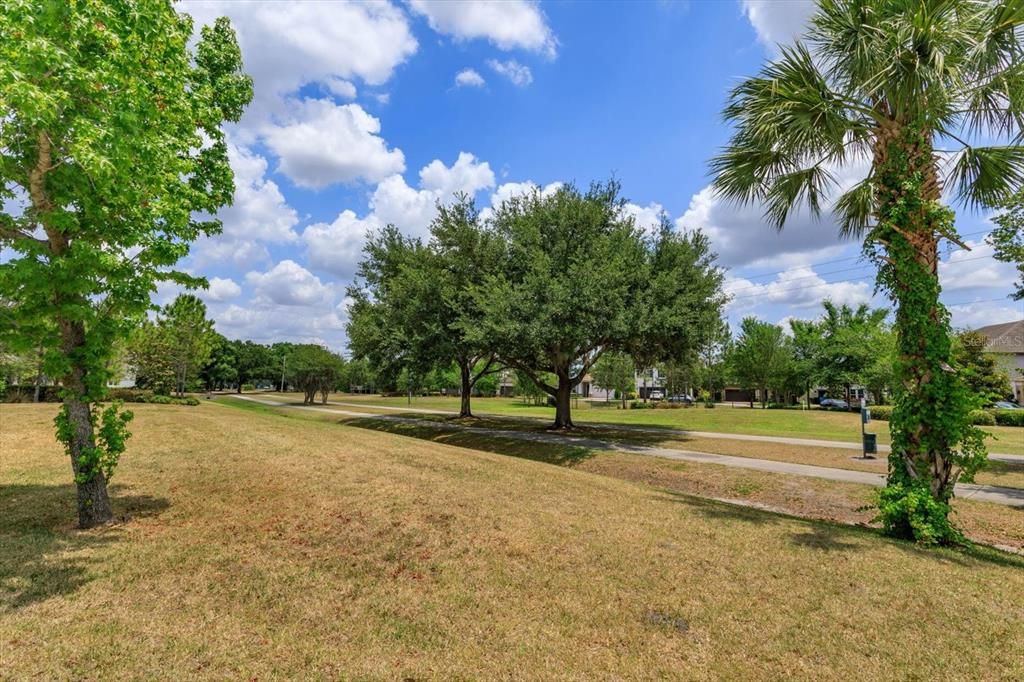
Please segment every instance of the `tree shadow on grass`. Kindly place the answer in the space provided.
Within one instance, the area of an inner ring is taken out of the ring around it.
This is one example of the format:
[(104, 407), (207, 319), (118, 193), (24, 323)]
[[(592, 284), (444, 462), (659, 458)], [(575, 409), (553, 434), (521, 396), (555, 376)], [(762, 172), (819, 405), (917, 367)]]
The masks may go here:
[[(463, 427), (501, 431), (511, 431), (530, 434), (558, 436), (568, 439), (590, 439), (603, 441), (620, 447), (639, 446), (661, 446), (669, 442), (678, 443), (692, 440), (692, 437), (657, 429), (653, 430), (631, 429), (625, 425), (588, 423), (578, 424), (572, 429), (553, 429), (550, 420), (489, 415), (464, 418), (453, 416), (410, 413), (397, 416), (419, 421), (426, 425), (434, 425), (438, 429), (451, 429)], [(377, 415), (367, 415), (368, 419)], [(362, 424), (350, 424), (358, 426)]]
[(686, 505), (699, 515), (714, 521), (741, 521), (757, 525), (768, 525), (778, 523), (782, 515), (754, 508), (686, 494), (671, 490), (663, 490), (669, 499), (674, 502)]
[[(843, 524), (806, 518), (779, 511), (764, 510), (712, 499), (703, 498), (671, 490), (663, 490), (660, 499), (669, 499), (674, 502), (684, 504), (706, 518), (715, 521), (740, 521), (761, 526), (775, 525), (784, 522), (795, 522), (802, 528), (798, 531), (790, 534), (789, 540), (794, 546), (822, 551), (852, 552), (868, 550), (871, 542), (880, 542), (923, 559), (968, 567), (979, 561), (1017, 569), (1024, 569), (1024, 556), (1016, 555), (981, 544), (950, 548), (923, 547), (912, 542), (887, 536), (879, 528)], [(860, 538), (867, 542), (855, 542)]]
[(434, 427), (428, 423), (411, 423), (368, 418), (349, 418), (337, 422), (343, 425), (390, 433), (460, 447), (483, 451), (561, 466), (572, 467), (592, 457), (593, 453), (589, 448), (570, 444), (560, 444), (505, 438), (492, 434), (486, 434), (460, 430), (446, 429), (441, 423)]
[(126, 486), (112, 485), (109, 490), (115, 514), (115, 525), (84, 531), (76, 528), (76, 491), (74, 485), (0, 485), (0, 615), (53, 597), (72, 593), (94, 578), (92, 567), (102, 561), (101, 549), (121, 540), (124, 534), (117, 524), (132, 519), (157, 515), (169, 507), (168, 500), (145, 495), (128, 494)]
[(857, 549), (857, 544), (844, 541), (837, 527), (823, 524), (817, 524), (810, 527), (807, 532), (793, 534), (790, 539), (793, 544), (800, 546), (827, 552)]

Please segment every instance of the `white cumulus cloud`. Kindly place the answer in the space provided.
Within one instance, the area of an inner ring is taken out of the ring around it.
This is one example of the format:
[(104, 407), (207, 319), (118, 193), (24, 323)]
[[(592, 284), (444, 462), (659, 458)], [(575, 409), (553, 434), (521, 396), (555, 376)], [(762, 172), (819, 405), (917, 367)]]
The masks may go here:
[(388, 2), (362, 2), (338, 0), (331, 2), (270, 2), (231, 0), (190, 0), (180, 5), (181, 10), (193, 15), (198, 25), (211, 23), (216, 17), (228, 15), (238, 36), (246, 72), (253, 76), (255, 87), (255, 100), (252, 114), (258, 117), (277, 107), (282, 97), (289, 95), (307, 83), (357, 79), (371, 85), (380, 85), (389, 80), (395, 68), (414, 54), (418, 47), (404, 12)]
[(806, 29), (808, 21), (817, 4), (812, 0), (742, 0), (741, 4), (743, 12), (755, 30), (759, 41), (775, 55), (777, 55), (779, 45), (788, 45), (795, 41)]
[(641, 206), (635, 203), (629, 202), (623, 208), (626, 215), (633, 217), (636, 227), (647, 233), (652, 234), (656, 233), (661, 223), (661, 218), (665, 211), (664, 207), (660, 204), (652, 202), (646, 206)]
[(419, 171), (420, 185), (423, 189), (438, 192), (443, 196), (451, 195), (457, 192), (465, 192), (469, 194), (473, 194), (482, 189), (493, 187), (495, 182), (495, 176), (488, 163), (479, 161), (472, 153), (460, 152), (454, 164), (450, 168), (437, 158)]
[(790, 309), (817, 308), (826, 298), (838, 304), (858, 305), (872, 300), (873, 288), (871, 281), (828, 281), (810, 266), (789, 269), (777, 274), (773, 280), (759, 283), (740, 277), (727, 275), (724, 287), (726, 293), (732, 297), (726, 309), (732, 314), (748, 314), (770, 306), (784, 306)]
[(263, 132), (266, 144), (279, 158), (278, 170), (303, 187), (318, 189), (337, 183), (350, 183), (358, 181), (379, 182), (390, 174), (403, 171), (405, 167), (404, 154), (398, 149), (389, 149), (384, 139), (380, 136), (380, 120), (367, 113), (359, 104), (339, 105), (327, 99), (306, 99), (292, 102), (290, 116), (282, 125), (266, 127)]
[(970, 249), (959, 249), (953, 252), (939, 264), (940, 283), (943, 290), (947, 292), (975, 289), (996, 289), (994, 295), (1008, 291), (1016, 276), (1016, 271), (1013, 264), (1001, 262), (994, 259), (994, 248), (982, 238), (972, 241), (965, 242)]
[(450, 35), (458, 41), (477, 39), (486, 39), (502, 50), (523, 49), (540, 53), (550, 58), (556, 57), (557, 41), (537, 3), (527, 0), (466, 0), (458, 3), (447, 0), (410, 0), (410, 6), (413, 12), (426, 17), (431, 28), (440, 33)]
[(532, 83), (533, 79), (531, 70), (526, 66), (521, 64), (515, 60), (501, 61), (492, 59), (487, 62), (491, 69), (514, 84), (516, 87), (525, 87)]
[(232, 205), (221, 209), (217, 214), (223, 225), (223, 234), (232, 239), (257, 240), (278, 243), (293, 242), (297, 236), (293, 229), (298, 222), (298, 215), (288, 204), (276, 183), (266, 178), (268, 163), (265, 158), (241, 146), (229, 145), (229, 158), (235, 177), (236, 188)]
[(488, 163), (479, 161), (473, 154), (461, 152), (451, 167), (436, 159), (419, 171), (420, 189), (409, 186), (401, 175), (393, 175), (380, 183), (370, 197), (370, 204), (374, 217), (382, 224), (394, 224), (408, 234), (423, 237), (436, 212), (436, 205), (439, 201), (446, 202), (458, 191), (472, 195), (481, 190), (494, 186), (495, 177)]
[(327, 272), (343, 279), (351, 279), (355, 273), (367, 233), (381, 225), (376, 216), (372, 215), (360, 220), (353, 211), (346, 209), (340, 213), (332, 223), (317, 223), (309, 226), (304, 230), (302, 238), (307, 247), (307, 256), (310, 266), (317, 270)]
[(458, 72), (455, 77), (455, 85), (458, 87), (483, 87), (485, 84), (485, 79), (475, 70), (471, 68), (467, 68)]
[(246, 276), (246, 281), (253, 289), (255, 303), (270, 303), (288, 306), (303, 306), (320, 304), (333, 299), (333, 289), (299, 264), (291, 260), (282, 260), (267, 272), (251, 271)]
[(221, 302), (236, 298), (241, 294), (241, 287), (232, 280), (228, 278), (213, 277), (209, 279), (209, 287), (202, 295), (207, 301)]

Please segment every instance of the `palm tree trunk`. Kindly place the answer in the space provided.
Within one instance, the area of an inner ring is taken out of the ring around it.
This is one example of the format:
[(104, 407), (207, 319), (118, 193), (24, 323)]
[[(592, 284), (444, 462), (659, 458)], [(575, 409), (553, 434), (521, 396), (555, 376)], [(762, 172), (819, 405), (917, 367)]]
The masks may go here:
[[(941, 193), (929, 133), (894, 123), (879, 130), (875, 151), (875, 174), (878, 179), (878, 224), (873, 233), (874, 240), (884, 246), (885, 253), (878, 277), (896, 303), (897, 360), (895, 370), (895, 404), (892, 422), (892, 453), (889, 460), (889, 484), (927, 483), (934, 499), (946, 503), (953, 494), (953, 465), (950, 456), (962, 435), (957, 422), (966, 420), (966, 410), (961, 416), (950, 403), (957, 380), (949, 365), (951, 348), (948, 314), (939, 299), (940, 289), (937, 270), (940, 235), (952, 231), (952, 214), (940, 204)], [(933, 407), (947, 405), (938, 414)]]

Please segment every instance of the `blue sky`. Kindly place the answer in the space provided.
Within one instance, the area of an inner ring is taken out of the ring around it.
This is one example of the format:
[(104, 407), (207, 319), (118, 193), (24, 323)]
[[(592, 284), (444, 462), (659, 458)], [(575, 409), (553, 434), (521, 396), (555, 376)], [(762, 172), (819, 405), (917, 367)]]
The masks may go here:
[[(872, 269), (856, 260), (858, 245), (839, 241), (829, 215), (816, 222), (799, 214), (781, 235), (763, 225), (757, 207), (739, 209), (719, 201), (708, 189), (707, 161), (729, 136), (719, 114), (730, 85), (753, 73), (803, 26), (811, 5), (796, 0), (694, 2), (507, 2), (293, 3), (186, 1), (178, 6), (202, 23), (227, 13), (238, 32), (247, 69), (254, 78), (257, 97), (241, 122), (229, 130), (237, 187), (234, 206), (221, 212), (225, 234), (197, 244), (185, 267), (212, 280), (204, 296), (220, 331), (233, 339), (316, 341), (343, 350), (346, 295), (366, 231), (391, 221), (411, 235), (424, 235), (434, 203), (458, 191), (472, 192), (484, 209), (527, 186), (618, 177), (640, 223), (651, 222), (662, 209), (683, 229), (704, 228), (712, 238), (735, 298), (728, 311), (731, 322), (752, 314), (771, 321), (818, 316), (823, 297), (854, 303), (872, 300)], [(1020, 318), (1021, 307), (1005, 298), (1014, 277), (1012, 267), (996, 263), (983, 243), (986, 217), (963, 215), (958, 226), (976, 250), (949, 254), (942, 275), (956, 325), (978, 325)], [(839, 173), (853, 182), (864, 169), (850, 168)], [(159, 300), (169, 300), (176, 291), (164, 288)]]

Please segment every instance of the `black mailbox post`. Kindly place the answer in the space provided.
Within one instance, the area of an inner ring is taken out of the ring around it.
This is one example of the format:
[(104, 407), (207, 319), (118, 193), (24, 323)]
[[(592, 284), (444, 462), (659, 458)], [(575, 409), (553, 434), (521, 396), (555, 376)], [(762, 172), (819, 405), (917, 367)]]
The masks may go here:
[(860, 412), (861, 416), (862, 430), (862, 449), (863, 451), (862, 458), (866, 459), (873, 458), (877, 451), (877, 434), (866, 432), (866, 425), (870, 420), (870, 411), (866, 404), (866, 400), (862, 398), (860, 404), (861, 408)]

